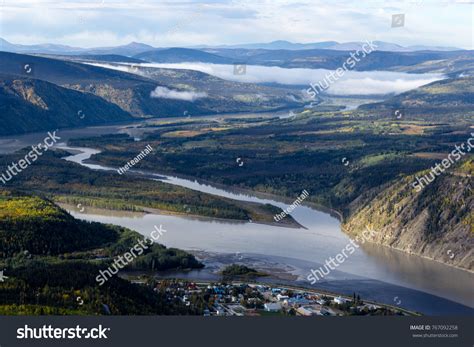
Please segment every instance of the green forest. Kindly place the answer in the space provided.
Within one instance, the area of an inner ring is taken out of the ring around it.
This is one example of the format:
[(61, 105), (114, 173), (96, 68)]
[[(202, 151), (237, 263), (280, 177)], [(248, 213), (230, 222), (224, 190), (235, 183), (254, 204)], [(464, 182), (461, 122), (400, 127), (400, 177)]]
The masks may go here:
[[(96, 280), (99, 271), (108, 268), (115, 257), (122, 254), (134, 246), (141, 235), (133, 231), (119, 227), (76, 220), (66, 212), (50, 201), (41, 197), (3, 190), (0, 196), (0, 268), (8, 279), (0, 283), (0, 314), (179, 314), (183, 314), (187, 312), (184, 306), (165, 303), (159, 293), (155, 293), (151, 287), (134, 284), (117, 276), (110, 278), (103, 286), (99, 286)], [(123, 270), (146, 272), (161, 270), (201, 268), (203, 265), (196, 260), (194, 256), (181, 250), (166, 247), (159, 244), (153, 244)]]

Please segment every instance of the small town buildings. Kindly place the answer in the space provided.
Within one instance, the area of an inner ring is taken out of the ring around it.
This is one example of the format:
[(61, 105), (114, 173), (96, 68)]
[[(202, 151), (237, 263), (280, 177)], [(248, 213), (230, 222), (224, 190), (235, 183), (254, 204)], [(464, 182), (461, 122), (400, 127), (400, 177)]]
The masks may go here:
[(322, 310), (324, 309), (319, 305), (305, 305), (307, 306), (302, 306), (298, 308), (297, 308), (296, 312), (300, 315), (305, 316), (310, 316), (323, 315)]
[(351, 301), (340, 296), (338, 296), (333, 299), (333, 301), (334, 303), (339, 304), (343, 304), (349, 301)]
[(265, 311), (270, 312), (276, 312), (280, 311), (282, 307), (280, 303), (265, 303), (264, 306)]

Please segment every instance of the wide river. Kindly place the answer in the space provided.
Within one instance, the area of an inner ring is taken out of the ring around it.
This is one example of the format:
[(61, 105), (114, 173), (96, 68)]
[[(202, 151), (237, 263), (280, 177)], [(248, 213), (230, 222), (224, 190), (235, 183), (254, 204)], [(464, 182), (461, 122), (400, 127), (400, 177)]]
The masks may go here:
[[(295, 285), (310, 286), (306, 278), (310, 270), (319, 268), (326, 260), (339, 254), (351, 240), (341, 230), (339, 221), (328, 214), (306, 206), (300, 206), (292, 212), (293, 218), (304, 227), (298, 229), (272, 226), (247, 222), (236, 222), (184, 216), (152, 214), (108, 213), (87, 210), (81, 213), (77, 208), (69, 207), (69, 212), (77, 218), (119, 225), (135, 230), (144, 235), (149, 235), (155, 225), (162, 225), (167, 232), (160, 237), (159, 242), (165, 245), (210, 255), (207, 260), (204, 256), (204, 263), (211, 268), (224, 259), (226, 264), (234, 261), (277, 268), (292, 275), (287, 281)], [(349, 256), (338, 268), (316, 283), (314, 287), (347, 294), (358, 293), (364, 298), (399, 306), (429, 314), (474, 314), (474, 274), (419, 257), (376, 245), (366, 243)], [(256, 194), (243, 193), (209, 185), (186, 179), (163, 175), (156, 171), (154, 179), (219, 196), (240, 200), (271, 204), (283, 208), (289, 207), (287, 199), (269, 199)], [(120, 132), (131, 133), (134, 128), (122, 126), (109, 126), (78, 129), (58, 133), (66, 141), (71, 138)], [(35, 144), (45, 134), (31, 134), (22, 136), (0, 138), (0, 152), (10, 152), (20, 147)], [(87, 159), (99, 151), (89, 148), (75, 148), (76, 154), (64, 158), (94, 170), (115, 170), (100, 165), (88, 163)], [(187, 276), (200, 277), (199, 271), (195, 271)], [(67, 148), (65, 142), (58, 147)], [(216, 255), (226, 256), (216, 260)]]

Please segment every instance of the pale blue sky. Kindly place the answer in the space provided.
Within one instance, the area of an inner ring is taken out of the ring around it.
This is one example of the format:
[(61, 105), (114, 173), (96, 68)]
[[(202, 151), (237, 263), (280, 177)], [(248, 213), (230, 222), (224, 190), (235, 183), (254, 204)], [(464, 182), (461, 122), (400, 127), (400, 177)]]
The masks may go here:
[[(337, 0), (333, 1), (307, 0), (291, 1), (274, 0), (230, 1), (218, 0), (200, 1), (86, 0), (82, 1), (0, 0), (1, 10), (0, 36), (14, 43), (31, 44), (48, 42), (83, 47), (110, 46), (136, 41), (156, 46), (188, 46), (204, 44), (210, 45), (264, 42), (276, 40), (287, 40), (295, 42), (316, 42), (330, 40), (342, 42), (372, 40), (382, 40), (405, 45), (439, 45), (473, 49), (473, 0), (426, 0), (384, 1), (380, 0), (354, 1)], [(391, 29), (391, 15), (405, 13), (405, 27)]]

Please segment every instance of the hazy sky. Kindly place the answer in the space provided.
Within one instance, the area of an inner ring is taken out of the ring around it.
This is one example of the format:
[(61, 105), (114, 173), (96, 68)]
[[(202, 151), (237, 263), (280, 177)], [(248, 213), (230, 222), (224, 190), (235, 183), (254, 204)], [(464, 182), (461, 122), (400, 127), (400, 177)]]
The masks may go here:
[[(227, 1), (223, 0), (195, 1), (91, 0), (79, 1), (0, 0), (1, 10), (0, 37), (12, 42), (24, 44), (47, 43), (57, 43), (83, 47), (109, 46), (126, 44), (134, 40), (156, 46), (181, 46), (247, 43), (287, 40), (295, 42), (315, 42), (333, 40), (341, 42), (371, 40), (381, 40), (406, 45), (439, 45), (473, 49), (473, 34), (474, 0), (426, 0), (384, 1), (380, 0), (356, 1), (337, 0), (333, 1), (307, 0), (288, 1), (278, 0)], [(404, 27), (391, 28), (392, 14), (406, 14)]]

